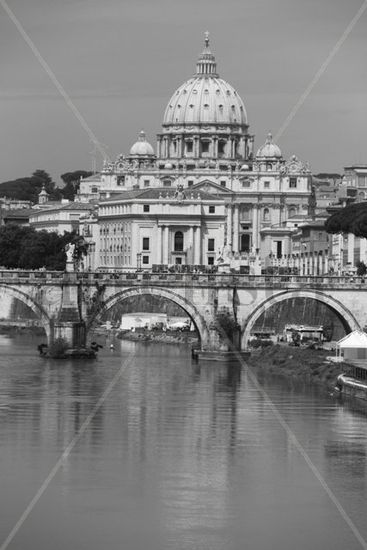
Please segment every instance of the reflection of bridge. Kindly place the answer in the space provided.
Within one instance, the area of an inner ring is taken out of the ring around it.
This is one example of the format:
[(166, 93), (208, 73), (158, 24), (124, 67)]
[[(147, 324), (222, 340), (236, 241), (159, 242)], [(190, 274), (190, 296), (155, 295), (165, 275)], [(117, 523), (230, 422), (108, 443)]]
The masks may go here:
[(41, 321), (49, 340), (59, 336), (65, 337), (71, 345), (83, 345), (88, 330), (99, 321), (104, 313), (116, 304), (128, 298), (144, 294), (152, 294), (172, 301), (183, 308), (195, 323), (201, 338), (202, 349), (215, 350), (222, 348), (223, 344), (215, 327), (216, 313), (225, 308), (237, 321), (241, 327), (242, 347), (245, 347), (251, 330), (258, 318), (271, 306), (284, 300), (297, 297), (310, 298), (325, 304), (337, 314), (347, 331), (360, 328), (367, 324), (367, 309), (365, 300), (367, 284), (360, 278), (341, 277), (257, 276), (230, 274), (184, 274), (168, 273), (158, 274), (149, 272), (127, 273), (72, 273), (10, 270), (0, 272), (0, 291), (18, 299), (30, 307)]

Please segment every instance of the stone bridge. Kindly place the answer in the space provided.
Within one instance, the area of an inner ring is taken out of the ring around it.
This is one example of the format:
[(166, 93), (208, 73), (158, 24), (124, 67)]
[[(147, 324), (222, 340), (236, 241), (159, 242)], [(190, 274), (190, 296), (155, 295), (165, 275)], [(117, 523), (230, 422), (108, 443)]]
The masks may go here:
[(49, 342), (60, 336), (66, 338), (71, 346), (85, 346), (88, 331), (101, 320), (103, 314), (116, 304), (134, 296), (152, 294), (170, 300), (183, 308), (195, 324), (200, 336), (202, 350), (214, 351), (225, 348), (225, 344), (216, 327), (216, 317), (218, 312), (225, 310), (236, 320), (241, 329), (241, 348), (245, 350), (251, 330), (259, 317), (272, 306), (284, 300), (297, 297), (308, 298), (324, 303), (339, 317), (347, 332), (367, 326), (367, 285), (362, 278), (338, 277), (282, 276), (257, 276), (234, 274), (190, 274), (138, 272), (110, 273), (101, 272), (79, 273), (7, 270), (0, 272), (0, 293), (16, 298), (30, 307), (43, 324)]

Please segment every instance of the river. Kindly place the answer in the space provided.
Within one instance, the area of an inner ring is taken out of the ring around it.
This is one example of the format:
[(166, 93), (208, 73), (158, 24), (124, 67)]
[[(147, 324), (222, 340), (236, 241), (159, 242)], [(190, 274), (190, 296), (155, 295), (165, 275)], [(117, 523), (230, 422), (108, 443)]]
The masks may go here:
[(38, 341), (0, 336), (0, 465), (1, 481), (0, 550), (38, 550), (42, 549), (81, 550), (348, 550), (366, 548), (367, 532), (367, 407), (339, 401), (324, 391), (273, 378), (256, 381), (253, 372), (210, 365), (192, 364), (189, 351), (186, 347), (116, 341), (114, 352), (105, 345), (96, 361), (52, 361), (38, 357), (36, 349)]

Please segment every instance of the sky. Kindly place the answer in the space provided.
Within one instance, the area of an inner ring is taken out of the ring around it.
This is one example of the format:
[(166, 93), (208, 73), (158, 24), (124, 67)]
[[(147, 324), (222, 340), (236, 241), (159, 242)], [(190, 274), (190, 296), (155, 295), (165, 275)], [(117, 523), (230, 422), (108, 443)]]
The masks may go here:
[[(223, 0), (26, 0), (6, 0), (8, 5), (100, 143), (105, 147), (110, 158), (127, 153), (142, 128), (154, 147), (166, 106), (175, 90), (194, 73), (197, 57), (203, 48), (204, 31), (210, 31), (210, 47), (216, 58), (219, 75), (234, 86), (242, 98), (246, 107), (251, 133), (255, 134), (255, 149), (263, 144), (269, 131), (276, 135), (297, 102), (308, 87), (362, 5), (362, 0)], [(87, 132), (65, 101), (5, 10), (0, 1), (0, 182), (29, 175), (36, 169), (45, 169), (58, 181), (61, 173), (80, 169), (91, 170), (93, 165), (93, 145)], [(343, 167), (355, 163), (367, 163), (367, 72), (366, 67), (367, 9), (361, 16), (277, 142), (286, 158), (293, 154), (310, 163), (313, 172), (342, 172)], [(102, 156), (96, 153), (97, 168), (101, 168)]]

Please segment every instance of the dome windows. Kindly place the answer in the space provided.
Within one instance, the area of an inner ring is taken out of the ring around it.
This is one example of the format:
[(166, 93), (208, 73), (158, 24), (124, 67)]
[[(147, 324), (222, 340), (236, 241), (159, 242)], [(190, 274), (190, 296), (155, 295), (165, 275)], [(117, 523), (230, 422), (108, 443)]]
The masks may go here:
[(192, 92), (193, 94), (197, 94), (198, 92), (195, 88)]
[(204, 104), (204, 109), (209, 109), (209, 104)]

